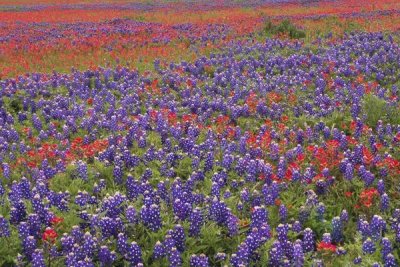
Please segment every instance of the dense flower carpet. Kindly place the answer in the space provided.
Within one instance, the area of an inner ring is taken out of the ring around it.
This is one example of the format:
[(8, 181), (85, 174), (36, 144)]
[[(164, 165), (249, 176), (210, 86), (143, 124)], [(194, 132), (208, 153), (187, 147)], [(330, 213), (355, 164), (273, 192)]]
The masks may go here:
[[(250, 24), (214, 22), (208, 24), (147, 22), (126, 18), (92, 22), (89, 15), (85, 22), (3, 22), (0, 46), (7, 57), (13, 55), (28, 62), (35, 53), (43, 55), (56, 46), (60, 53), (67, 47), (85, 47), (102, 55), (114, 51), (181, 45), (186, 48), (182, 53), (194, 53), (186, 59), (170, 60), (155, 57), (151, 69), (144, 71), (120, 62), (99, 67), (88, 65), (67, 72), (57, 71), (21, 73), (17, 68), (4, 72), (0, 84), (0, 263), (4, 266), (199, 266), (398, 266), (400, 257), (400, 34), (395, 29), (330, 33), (305, 41), (301, 31), (290, 30), (291, 39), (281, 35), (264, 36), (254, 30), (266, 22), (259, 18), (241, 17)], [(160, 1), (151, 7), (141, 2), (134, 4), (75, 4), (50, 8), (52, 1), (33, 6), (21, 1), (20, 5), (5, 5), (2, 12), (16, 16), (22, 12), (69, 12), (75, 9), (80, 12), (129, 12), (145, 9), (145, 16), (175, 7)], [(391, 8), (384, 12), (342, 13), (336, 19), (396, 17), (400, 9)], [(242, 10), (265, 7), (257, 0), (247, 5), (218, 3), (220, 9)], [(308, 23), (332, 18), (321, 13), (314, 16), (297, 18)], [(210, 3), (195, 7), (202, 12), (212, 11), (216, 4)], [(176, 12), (190, 12), (190, 3), (183, 3)], [(290, 16), (296, 16), (299, 3), (294, 3)]]

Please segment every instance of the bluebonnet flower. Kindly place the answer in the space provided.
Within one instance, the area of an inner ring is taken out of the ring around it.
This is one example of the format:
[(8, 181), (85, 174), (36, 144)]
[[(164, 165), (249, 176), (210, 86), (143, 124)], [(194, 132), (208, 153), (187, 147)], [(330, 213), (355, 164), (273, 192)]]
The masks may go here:
[(302, 226), (300, 222), (299, 221), (295, 221), (292, 225), (292, 231), (295, 231), (293, 232), (298, 233), (302, 231)]
[(172, 236), (173, 231), (172, 230), (168, 230), (167, 235), (166, 233), (165, 239), (163, 243), (163, 247), (164, 246), (166, 251), (168, 252), (169, 251), (174, 247), (176, 247), (175, 245), (175, 241)]
[(331, 234), (332, 236), (332, 240), (336, 243), (338, 243), (342, 241), (343, 237), (343, 227), (342, 222), (339, 217), (334, 217), (331, 224), (332, 226), (332, 230)]
[(3, 162), (2, 165), (3, 173), (3, 175), (8, 181), (11, 177), (11, 170), (9, 165), (5, 162)]
[(133, 176), (129, 175), (128, 174), (126, 181), (126, 192), (128, 199), (132, 200), (136, 198), (140, 193), (140, 187), (139, 182), (134, 179)]
[(341, 247), (337, 247), (336, 251), (336, 255), (341, 256), (341, 255), (345, 255), (347, 252), (345, 248)]
[(193, 267), (207, 267), (209, 266), (208, 257), (206, 255), (202, 254), (198, 255), (191, 255), (190, 260), (190, 266)]
[(326, 208), (324, 204), (325, 203), (320, 202), (316, 208), (316, 209), (318, 220), (322, 221), (324, 220), (324, 216)]
[(380, 179), (377, 184), (377, 189), (380, 195), (384, 194), (385, 190), (385, 185), (383, 180), (381, 179)]
[(381, 211), (385, 211), (389, 209), (390, 200), (389, 199), (388, 195), (385, 193), (381, 195), (380, 203), (380, 207)]
[(269, 264), (272, 266), (278, 266), (280, 265), (284, 255), (283, 249), (280, 243), (280, 242), (277, 241), (273, 243), (272, 247), (269, 251)]
[(62, 251), (64, 255), (68, 255), (72, 250), (73, 246), (75, 242), (73, 237), (70, 236), (66, 233), (64, 233), (60, 240), (61, 242)]
[(393, 254), (392, 255), (391, 253), (387, 255), (384, 261), (384, 266), (387, 267), (397, 267), (398, 265), (395, 258)]
[(98, 245), (98, 243), (97, 238), (92, 236), (89, 232), (86, 232), (83, 237), (82, 244), (82, 252), (85, 257), (87, 257), (92, 258)]
[(37, 194), (33, 197), (32, 202), (32, 206), (34, 211), (40, 218), (42, 222), (46, 222), (46, 216), (48, 215), (48, 211), (47, 208), (45, 208), (44, 204), (39, 194)]
[(303, 243), (302, 244), (304, 252), (310, 252), (314, 250), (315, 246), (314, 234), (312, 230), (310, 228), (306, 228), (304, 231), (303, 239)]
[(10, 213), (10, 223), (13, 224), (17, 224), (22, 221), (26, 218), (26, 210), (24, 202), (21, 200), (14, 203), (12, 203)]
[(353, 261), (354, 264), (357, 265), (362, 263), (362, 259), (359, 255), (358, 257), (356, 257)]
[(81, 160), (77, 162), (77, 167), (78, 177), (85, 181), (89, 180), (88, 179), (88, 171), (87, 164)]
[(208, 152), (205, 160), (204, 170), (205, 172), (209, 171), (213, 168), (214, 162), (214, 156), (212, 152)]
[(369, 223), (371, 236), (372, 237), (374, 241), (378, 241), (381, 237), (384, 232), (385, 232), (386, 228), (386, 223), (381, 216), (377, 215), (374, 215), (371, 220), (370, 225)]
[(110, 249), (106, 246), (101, 246), (98, 254), (99, 261), (100, 259), (101, 266), (109, 266), (113, 264), (117, 257), (115, 253), (115, 252), (108, 250)]
[(127, 237), (126, 236), (124, 233), (120, 233), (118, 234), (117, 243), (117, 250), (120, 255), (125, 255), (128, 251), (129, 246)]
[(303, 249), (301, 245), (302, 244), (296, 243), (293, 247), (293, 264), (294, 266), (298, 266), (300, 267), (304, 265), (304, 256)]
[(226, 224), (226, 225), (228, 229), (229, 236), (233, 236), (238, 234), (239, 230), (239, 219), (234, 215), (233, 215), (230, 211), (227, 219)]
[(2, 216), (0, 214), (0, 237), (9, 237), (11, 234), (8, 220)]
[(264, 223), (268, 222), (268, 213), (264, 206), (255, 206), (253, 210), (251, 216), (251, 226), (252, 228), (261, 226)]
[(327, 188), (328, 186), (327, 187), (327, 182), (325, 180), (321, 179), (319, 179), (316, 183), (316, 190), (317, 194), (321, 195), (326, 193)]
[(391, 242), (387, 237), (383, 237), (381, 243), (381, 251), (382, 259), (384, 262), (386, 258), (391, 252), (392, 254), (393, 247)]
[(176, 199), (173, 204), (173, 209), (175, 216), (177, 216), (180, 220), (184, 221), (190, 214), (192, 208), (190, 204), (182, 202), (180, 199)]
[(114, 182), (117, 184), (122, 184), (123, 182), (123, 176), (122, 178), (123, 174), (121, 168), (119, 166), (115, 166), (113, 172)]
[(299, 209), (298, 220), (303, 224), (307, 221), (309, 217), (311, 212), (310, 208), (303, 206), (302, 205)]
[(367, 254), (372, 254), (376, 251), (376, 247), (372, 240), (369, 238), (367, 238), (363, 243), (362, 248), (363, 252)]
[(43, 251), (38, 249), (37, 249), (32, 253), (32, 267), (44, 267), (46, 266), (44, 258)]
[(279, 213), (280, 221), (282, 222), (286, 222), (288, 215), (288, 211), (285, 205), (283, 204), (282, 203), (279, 207)]
[(288, 229), (289, 231), (288, 225), (280, 224), (279, 224), (276, 229), (278, 239), (283, 245), (287, 240), (288, 242)]
[(34, 237), (32, 236), (28, 236), (22, 240), (22, 244), (23, 252), (27, 259), (30, 260), (32, 259), (32, 255), (35, 250), (37, 247), (37, 243)]
[(169, 266), (172, 267), (177, 267), (182, 266), (182, 259), (179, 253), (179, 252), (176, 247), (173, 247), (170, 252), (168, 257), (170, 264)]
[[(249, 249), (246, 243), (241, 243), (238, 247), (236, 254), (233, 254), (232, 255), (231, 259), (231, 263), (233, 266), (248, 265), (249, 263), (250, 258), (250, 254)], [(235, 255), (235, 257), (233, 256)]]
[(175, 226), (173, 231), (172, 234), (172, 238), (174, 239), (176, 248), (181, 252), (182, 252), (185, 250), (186, 244), (185, 246), (186, 237), (184, 229), (181, 225), (180, 226), (179, 224)]
[(29, 214), (28, 217), (27, 221), (29, 226), (29, 234), (37, 238), (40, 236), (41, 228), (42, 224), (38, 215), (33, 213), (31, 214)]
[(329, 233), (324, 233), (322, 238), (322, 242), (327, 243), (328, 243), (328, 244), (332, 242), (331, 234)]
[(141, 220), (143, 221), (144, 225), (148, 227), (149, 229), (153, 231), (157, 231), (161, 228), (162, 224), (159, 205), (153, 204), (149, 206), (142, 206), (140, 213)]
[(163, 245), (160, 241), (157, 241), (154, 247), (153, 252), (153, 258), (156, 259), (160, 259), (166, 256), (166, 254), (167, 254)]
[(137, 243), (136, 242), (132, 242), (129, 247), (127, 251), (127, 256), (126, 256), (131, 265), (134, 266), (139, 265), (137, 264), (142, 263), (142, 253), (141, 249)]
[(217, 252), (219, 253), (215, 254), (214, 259), (217, 261), (222, 261), (226, 259), (226, 255), (225, 253)]
[(136, 211), (134, 207), (132, 206), (128, 206), (125, 211), (125, 215), (127, 220), (128, 220), (129, 223), (136, 224), (138, 221), (138, 216)]
[(189, 233), (190, 236), (199, 236), (201, 228), (203, 224), (203, 215), (201, 209), (196, 207), (192, 212), (189, 219), (190, 222)]
[(221, 201), (218, 201), (218, 200), (215, 196), (214, 199), (213, 199), (209, 209), (209, 218), (214, 221), (221, 225), (223, 225), (226, 221), (228, 218), (229, 212), (225, 203)]
[(348, 222), (349, 218), (349, 214), (348, 214), (347, 210), (342, 210), (341, 214), (340, 215), (340, 219), (342, 223), (344, 223)]

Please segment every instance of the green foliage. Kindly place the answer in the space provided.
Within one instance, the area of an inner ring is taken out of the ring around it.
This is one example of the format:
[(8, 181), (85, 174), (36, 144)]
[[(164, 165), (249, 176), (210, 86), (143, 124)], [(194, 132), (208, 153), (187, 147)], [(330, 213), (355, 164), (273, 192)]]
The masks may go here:
[(16, 115), (22, 108), (22, 104), (20, 99), (16, 98), (14, 98), (10, 103), (10, 110), (12, 110)]
[(0, 238), (0, 266), (15, 266), (16, 263), (15, 260), (17, 257), (19, 251), (21, 251), (20, 241), (18, 235), (18, 233), (16, 229), (14, 231), (14, 228), (11, 232), (11, 236), (6, 238)]
[(79, 191), (90, 191), (92, 188), (93, 183), (86, 183), (81, 179), (77, 178), (76, 171), (74, 166), (68, 166), (66, 172), (57, 174), (51, 181), (50, 184), (50, 188), (56, 192), (63, 191), (69, 191), (72, 196), (75, 196), (78, 192)]
[(375, 127), (376, 126), (378, 121), (383, 119), (386, 115), (386, 105), (385, 100), (384, 100), (372, 95), (366, 95), (368, 96), (364, 97), (363, 109), (366, 115), (366, 120), (367, 124), (371, 127)]
[(278, 35), (287, 35), (292, 39), (301, 39), (306, 37), (306, 32), (300, 29), (289, 20), (285, 18), (285, 20), (278, 24), (274, 24), (271, 20), (268, 20), (264, 23), (263, 32), (265, 34), (268, 36)]
[(189, 177), (192, 172), (192, 162), (191, 158), (187, 157), (183, 158), (179, 163), (179, 166), (177, 170), (177, 176), (180, 177), (185, 180)]
[(390, 123), (395, 125), (400, 124), (400, 109), (395, 106), (388, 106), (385, 100), (371, 94), (369, 94), (364, 97), (363, 102), (363, 113), (366, 114), (366, 122), (369, 127), (375, 128), (380, 119), (383, 123)]
[(361, 31), (359, 30), (363, 28), (361, 26), (360, 24), (353, 21), (346, 21), (343, 26), (344, 27), (344, 31), (348, 33), (356, 32), (357, 31)]
[(349, 113), (350, 112), (344, 112), (334, 111), (329, 115), (325, 117), (319, 118), (303, 115), (298, 117), (293, 117), (293, 119), (288, 122), (294, 124), (292, 125), (297, 125), (298, 127), (305, 128), (308, 126), (313, 126), (321, 121), (328, 127), (332, 129), (333, 128), (337, 128), (344, 131), (346, 133), (348, 133), (348, 129), (346, 129), (341, 126), (348, 126), (351, 121), (351, 117)]

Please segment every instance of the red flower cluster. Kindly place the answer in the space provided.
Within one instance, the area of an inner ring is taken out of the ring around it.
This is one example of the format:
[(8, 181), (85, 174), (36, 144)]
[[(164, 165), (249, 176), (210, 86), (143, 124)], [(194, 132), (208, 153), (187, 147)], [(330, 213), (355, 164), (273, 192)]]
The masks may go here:
[(319, 166), (321, 170), (327, 167), (331, 168), (335, 167), (339, 165), (343, 157), (343, 154), (338, 150), (339, 142), (336, 140), (331, 140), (326, 142), (327, 149), (321, 147), (317, 148), (314, 147), (313, 151), (316, 162)]
[(55, 242), (57, 237), (58, 237), (58, 235), (54, 229), (47, 227), (42, 236), (42, 240), (46, 242), (54, 243)]
[(360, 204), (365, 207), (369, 208), (373, 204), (375, 197), (379, 195), (379, 194), (376, 188), (370, 188), (362, 191), (360, 195)]
[(107, 148), (108, 144), (108, 140), (104, 139), (105, 140), (97, 140), (92, 143), (88, 144), (83, 144), (83, 139), (79, 137), (77, 137), (72, 141), (70, 150), (66, 152), (67, 159), (68, 161), (72, 161), (78, 158), (87, 157), (85, 158), (90, 158), (94, 156), (95, 154), (100, 152)]
[(256, 109), (258, 102), (258, 98), (256, 94), (255, 93), (251, 93), (247, 98), (246, 100), (246, 104), (247, 104), (251, 113), (253, 113), (257, 110)]
[(167, 114), (167, 118), (169, 123), (173, 125), (175, 125), (177, 122), (177, 114), (175, 112), (169, 111)]
[(217, 133), (221, 133), (225, 131), (229, 123), (230, 119), (229, 117), (224, 115), (219, 115), (215, 120), (217, 129)]
[(335, 252), (336, 250), (336, 245), (335, 245), (331, 243), (324, 242), (320, 242), (319, 244), (318, 242), (317, 249), (319, 251)]
[(261, 146), (263, 149), (267, 149), (270, 145), (272, 140), (270, 131), (265, 131), (261, 138)]
[(195, 113), (191, 114), (185, 114), (182, 116), (182, 120), (184, 123), (188, 122), (192, 122), (196, 121), (197, 117), (197, 114), (193, 114)]
[(350, 191), (346, 191), (345, 194), (346, 197), (349, 198), (351, 197), (353, 193)]
[(386, 167), (389, 172), (389, 173), (393, 175), (400, 174), (400, 161), (393, 158), (394, 157), (389, 156), (385, 158), (384, 159), (384, 160), (380, 162), (377, 163), (377, 166), (380, 167)]
[(58, 217), (57, 216), (53, 217), (50, 221), (51, 224), (53, 225), (57, 225), (63, 222), (65, 220), (61, 217)]

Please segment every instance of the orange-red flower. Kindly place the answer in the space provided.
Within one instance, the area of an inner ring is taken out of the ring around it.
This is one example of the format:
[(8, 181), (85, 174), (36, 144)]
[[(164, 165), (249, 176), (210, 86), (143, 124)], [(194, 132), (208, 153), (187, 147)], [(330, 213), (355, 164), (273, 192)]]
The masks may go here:
[(50, 220), (51, 224), (56, 225), (57, 225), (63, 222), (65, 220), (61, 217), (58, 217), (56, 216), (54, 217)]
[(336, 246), (334, 244), (325, 242), (320, 242), (319, 244), (318, 242), (317, 249), (319, 251), (324, 251), (335, 252), (336, 250)]
[(58, 236), (58, 235), (54, 229), (47, 227), (42, 236), (43, 241), (54, 243), (56, 239)]
[(374, 202), (374, 198), (379, 195), (379, 194), (376, 188), (370, 188), (362, 191), (360, 195), (360, 202), (363, 206), (368, 208), (371, 207)]

